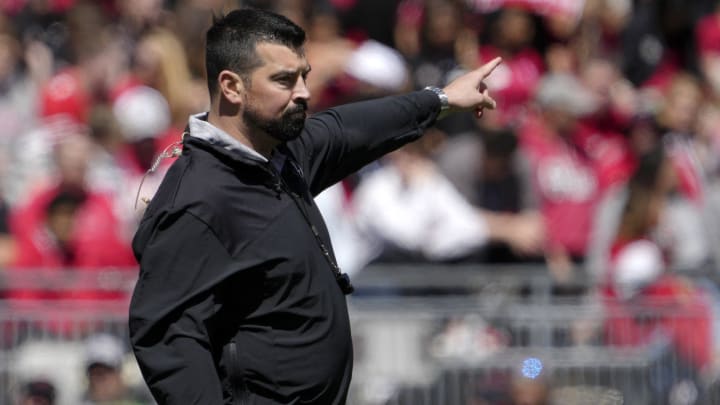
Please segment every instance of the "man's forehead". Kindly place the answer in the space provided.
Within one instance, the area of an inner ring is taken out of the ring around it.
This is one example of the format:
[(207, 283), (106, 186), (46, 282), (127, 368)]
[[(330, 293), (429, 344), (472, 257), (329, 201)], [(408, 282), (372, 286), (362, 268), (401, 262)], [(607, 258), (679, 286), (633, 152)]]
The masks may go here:
[(263, 62), (263, 65), (272, 69), (300, 71), (308, 69), (309, 65), (302, 48), (298, 49), (294, 49), (282, 44), (267, 42), (262, 42), (257, 44), (256, 49), (257, 54)]

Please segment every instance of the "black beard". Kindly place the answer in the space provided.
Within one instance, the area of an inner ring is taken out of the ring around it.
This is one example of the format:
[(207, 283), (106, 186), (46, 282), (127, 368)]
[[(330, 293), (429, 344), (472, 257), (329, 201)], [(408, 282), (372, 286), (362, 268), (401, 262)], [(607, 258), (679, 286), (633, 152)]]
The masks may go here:
[(263, 119), (254, 109), (246, 108), (243, 113), (244, 122), (252, 129), (261, 131), (282, 142), (290, 141), (297, 138), (301, 133), (305, 123), (307, 106), (306, 104), (297, 104), (296, 106), (284, 112), (281, 117), (273, 119)]

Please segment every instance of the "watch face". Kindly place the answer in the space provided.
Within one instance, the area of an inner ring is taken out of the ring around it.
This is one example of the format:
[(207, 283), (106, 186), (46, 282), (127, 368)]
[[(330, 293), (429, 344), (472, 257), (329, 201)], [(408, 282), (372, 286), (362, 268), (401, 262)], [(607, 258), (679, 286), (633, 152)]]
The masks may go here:
[(434, 92), (437, 95), (440, 100), (441, 104), (441, 111), (443, 111), (449, 108), (449, 103), (448, 98), (444, 91), (437, 87), (429, 86), (424, 89)]

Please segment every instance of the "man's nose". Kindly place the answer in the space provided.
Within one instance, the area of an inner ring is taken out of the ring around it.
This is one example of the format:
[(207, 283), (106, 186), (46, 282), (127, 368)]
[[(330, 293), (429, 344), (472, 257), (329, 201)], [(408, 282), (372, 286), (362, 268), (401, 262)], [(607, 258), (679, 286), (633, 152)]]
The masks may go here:
[(299, 77), (294, 88), (293, 97), (294, 100), (301, 99), (307, 102), (310, 99), (311, 95), (306, 83), (305, 79), (303, 77)]

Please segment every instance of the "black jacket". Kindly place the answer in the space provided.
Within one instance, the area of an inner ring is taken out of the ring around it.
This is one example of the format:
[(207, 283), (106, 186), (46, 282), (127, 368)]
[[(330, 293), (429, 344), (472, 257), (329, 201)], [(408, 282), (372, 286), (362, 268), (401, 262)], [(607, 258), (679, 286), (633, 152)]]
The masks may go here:
[(346, 398), (352, 370), (352, 347), (346, 301), (328, 261), (323, 255), (310, 224), (314, 225), (321, 240), (329, 247), (329, 236), (312, 197), (379, 156), (419, 137), (435, 119), (440, 106), (437, 96), (428, 90), (338, 107), (310, 117), (301, 136), (277, 149), (284, 161), (280, 168), (186, 135), (182, 155), (171, 167), (146, 212), (132, 243), (140, 268), (140, 276), (133, 295), (130, 310), (130, 333), (132, 346), (146, 381), (159, 404), (343, 404)]

